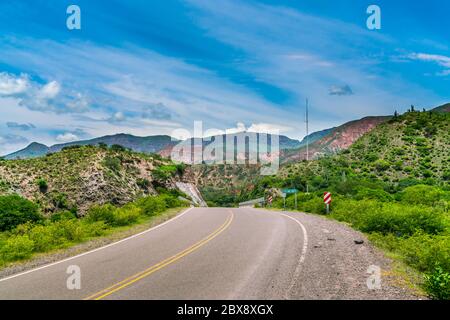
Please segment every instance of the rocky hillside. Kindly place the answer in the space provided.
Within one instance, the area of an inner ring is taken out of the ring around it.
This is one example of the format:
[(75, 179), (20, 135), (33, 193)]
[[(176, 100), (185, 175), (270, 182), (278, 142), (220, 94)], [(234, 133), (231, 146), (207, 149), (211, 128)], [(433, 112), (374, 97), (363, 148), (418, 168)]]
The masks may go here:
[[(368, 117), (358, 120), (349, 122), (336, 128), (330, 130), (322, 137), (314, 141), (310, 141), (309, 152), (309, 158), (313, 159), (324, 155), (337, 153), (339, 151), (347, 149), (357, 140), (363, 135), (373, 129), (378, 125), (390, 119), (390, 117)], [(297, 149), (285, 150), (281, 155), (282, 162), (286, 163), (304, 160), (307, 158), (306, 146), (304, 144), (302, 147)]]
[(348, 149), (335, 156), (322, 159), (308, 163), (301, 162), (288, 165), (283, 167), (279, 174), (281, 178), (295, 180), (294, 177), (299, 177), (299, 182), (307, 176), (321, 176), (325, 178), (344, 172), (371, 179), (378, 179), (385, 182), (394, 183), (408, 183), (413, 180), (425, 180), (430, 179), (436, 183), (448, 183), (450, 179), (450, 113), (436, 110), (429, 112), (408, 112), (381, 124), (371, 131), (365, 134)]
[(441, 112), (450, 112), (450, 103), (449, 103), (447, 104), (446, 104), (434, 109), (434, 111)]
[(156, 194), (158, 187), (169, 189), (176, 189), (175, 183), (182, 180), (184, 166), (176, 166), (171, 162), (155, 155), (131, 152), (118, 147), (114, 148), (86, 146), (73, 146), (40, 158), (24, 160), (0, 160), (0, 194), (17, 193), (29, 199), (40, 203), (45, 213), (50, 214), (58, 209), (68, 209), (77, 210), (79, 214), (83, 214), (92, 204), (110, 203), (120, 205), (129, 202), (142, 195), (149, 194)]

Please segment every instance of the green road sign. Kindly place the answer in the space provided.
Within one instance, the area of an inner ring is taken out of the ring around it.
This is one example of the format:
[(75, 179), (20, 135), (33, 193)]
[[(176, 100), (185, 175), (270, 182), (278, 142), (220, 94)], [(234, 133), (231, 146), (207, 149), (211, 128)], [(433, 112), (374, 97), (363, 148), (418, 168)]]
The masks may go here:
[(295, 189), (283, 189), (282, 192), (288, 194), (294, 194), (299, 192), (299, 190)]

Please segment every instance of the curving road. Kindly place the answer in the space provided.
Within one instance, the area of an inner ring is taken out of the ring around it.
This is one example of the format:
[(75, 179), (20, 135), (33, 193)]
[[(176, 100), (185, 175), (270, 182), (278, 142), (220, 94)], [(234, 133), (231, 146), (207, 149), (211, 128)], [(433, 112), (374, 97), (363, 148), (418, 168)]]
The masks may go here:
[[(9, 277), (0, 280), (0, 299), (316, 299), (414, 299), (402, 289), (390, 285), (383, 277), (381, 289), (371, 290), (367, 287), (368, 269), (371, 265), (387, 268), (388, 262), (368, 244), (356, 245), (353, 240), (364, 239), (360, 234), (343, 225), (320, 217), (297, 213), (286, 213), (252, 209), (197, 208), (186, 211), (172, 220), (138, 235), (75, 257)], [(68, 270), (77, 270), (78, 266), (81, 274), (80, 280), (81, 288), (69, 290), (67, 286)]]

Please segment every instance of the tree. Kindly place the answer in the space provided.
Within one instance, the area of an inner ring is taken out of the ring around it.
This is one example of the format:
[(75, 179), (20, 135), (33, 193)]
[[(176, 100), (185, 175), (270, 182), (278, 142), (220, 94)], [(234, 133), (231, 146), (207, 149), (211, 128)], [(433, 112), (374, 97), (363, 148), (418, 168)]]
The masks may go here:
[(6, 196), (0, 196), (0, 231), (4, 231), (13, 229), (19, 225), (29, 222), (35, 222), (39, 221), (43, 218), (39, 212), (37, 205), (32, 202), (17, 195), (10, 195)]

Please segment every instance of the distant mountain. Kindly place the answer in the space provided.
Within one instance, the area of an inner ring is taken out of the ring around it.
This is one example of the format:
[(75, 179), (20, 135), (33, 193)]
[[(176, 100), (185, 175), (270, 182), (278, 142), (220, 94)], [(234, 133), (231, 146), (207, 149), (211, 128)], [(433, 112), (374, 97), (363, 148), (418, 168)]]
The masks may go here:
[(145, 137), (140, 137), (127, 134), (116, 134), (83, 141), (76, 141), (68, 143), (54, 145), (50, 147), (37, 143), (33, 143), (21, 150), (3, 157), (8, 160), (15, 159), (24, 159), (40, 157), (50, 153), (54, 153), (60, 151), (65, 147), (77, 145), (98, 145), (103, 143), (109, 146), (117, 144), (137, 152), (150, 153), (157, 153), (169, 147), (171, 147), (178, 143), (178, 140), (166, 135), (151, 136)]
[[(234, 151), (236, 160), (249, 159), (248, 152), (263, 154), (261, 147), (262, 147), (263, 143), (267, 143), (268, 149), (273, 150), (271, 146), (275, 146), (276, 139), (278, 139), (278, 146), (279, 150), (288, 150), (297, 148), (302, 145), (300, 141), (281, 135), (274, 135), (270, 134), (265, 137), (260, 133), (248, 132), (247, 131), (230, 134), (226, 134), (203, 138), (192, 138), (184, 141), (176, 147), (180, 148), (174, 152), (178, 155), (179, 150), (181, 154), (177, 160), (185, 163), (192, 164), (194, 160), (194, 154), (197, 149), (200, 153), (204, 150), (202, 160), (206, 162), (211, 161), (219, 161), (223, 160), (227, 157), (226, 152)], [(223, 146), (223, 159), (218, 159), (216, 156), (216, 150), (211, 150), (207, 149), (208, 145), (212, 149), (220, 144)], [(166, 149), (161, 153), (166, 156), (171, 154), (174, 149)], [(230, 148), (229, 144), (233, 144)], [(210, 145), (214, 143), (216, 145)], [(238, 149), (238, 143), (240, 147)]]
[(50, 152), (57, 152), (61, 150), (65, 147), (76, 145), (96, 145), (103, 143), (109, 146), (116, 144), (132, 150), (136, 152), (151, 153), (157, 153), (168, 146), (178, 144), (178, 140), (166, 135), (162, 135), (142, 137), (126, 134), (121, 133), (121, 134), (110, 135), (92, 139), (91, 140), (77, 141), (72, 142), (63, 144), (58, 144), (50, 147)]
[(306, 146), (307, 142), (310, 144), (312, 144), (317, 141), (321, 139), (329, 134), (334, 130), (336, 129), (335, 127), (333, 128), (327, 129), (310, 134), (303, 139), (300, 143), (300, 145), (295, 148), (300, 148), (304, 146)]
[[(75, 141), (68, 143), (55, 145), (48, 147), (42, 144), (33, 143), (24, 149), (6, 156), (4, 158), (9, 160), (14, 159), (21, 159), (34, 158), (61, 151), (63, 148), (76, 145), (98, 145), (103, 143), (109, 146), (116, 144), (130, 149), (136, 152), (151, 153), (157, 153), (167, 158), (170, 157), (173, 147), (181, 142), (169, 136), (158, 136), (140, 137), (127, 134), (117, 134), (97, 138), (89, 140)], [(236, 139), (245, 139), (248, 133), (242, 132), (240, 133), (217, 136), (203, 139), (202, 146), (205, 147), (218, 139), (223, 139), (225, 146), (227, 139), (231, 136)], [(300, 141), (284, 136), (278, 136), (280, 149), (288, 149), (297, 148), (302, 145)], [(194, 139), (188, 139), (182, 143), (187, 146), (190, 144), (194, 146)], [(269, 139), (269, 143), (273, 140), (274, 136)], [(256, 134), (258, 140), (260, 135)]]
[(450, 112), (450, 103), (446, 103), (448, 104), (445, 104), (441, 106), (434, 109), (433, 110), (433, 111), (444, 112)]
[(44, 156), (48, 153), (50, 149), (46, 145), (34, 142), (23, 149), (8, 155), (4, 156), (4, 158), (8, 160), (17, 159), (22, 159), (35, 158), (39, 157)]

